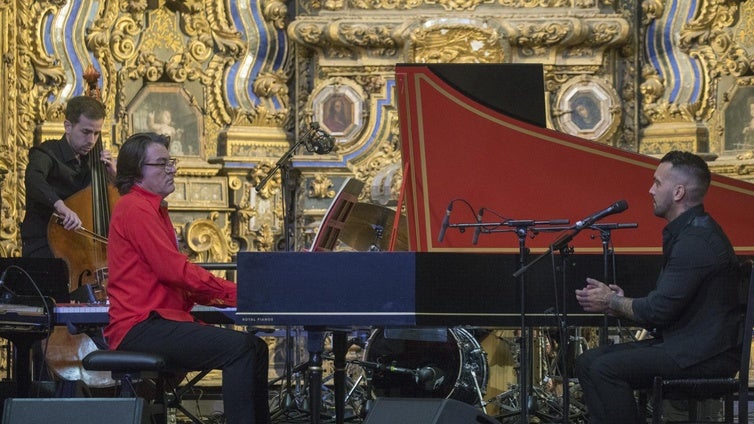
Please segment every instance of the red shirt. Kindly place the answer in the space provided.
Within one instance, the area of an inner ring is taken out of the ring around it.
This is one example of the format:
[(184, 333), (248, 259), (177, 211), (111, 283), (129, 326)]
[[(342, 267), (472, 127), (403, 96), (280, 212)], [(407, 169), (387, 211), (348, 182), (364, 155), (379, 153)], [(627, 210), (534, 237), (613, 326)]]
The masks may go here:
[(215, 306), (235, 306), (237, 290), (234, 283), (216, 276), (199, 266), (189, 262), (187, 256), (178, 251), (175, 233), (166, 206), (161, 197), (135, 185), (130, 192), (120, 198), (112, 212), (108, 241), (108, 275), (107, 290), (109, 301), (109, 323), (105, 329), (105, 336), (111, 349), (116, 349), (132, 326), (144, 320), (154, 311), (166, 319), (178, 321), (195, 321), (190, 312), (195, 304)]

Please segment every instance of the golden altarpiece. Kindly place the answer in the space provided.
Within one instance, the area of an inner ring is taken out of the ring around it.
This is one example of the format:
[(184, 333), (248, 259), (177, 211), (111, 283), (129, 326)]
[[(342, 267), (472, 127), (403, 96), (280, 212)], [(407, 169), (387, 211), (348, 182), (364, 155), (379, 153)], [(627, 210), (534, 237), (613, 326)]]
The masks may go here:
[[(62, 134), (62, 111), (67, 99), (85, 92), (84, 72), (91, 67), (100, 74), (99, 91), (108, 111), (104, 144), (117, 155), (119, 144), (132, 132), (152, 130), (169, 134), (174, 141), (170, 152), (180, 160), (175, 193), (167, 199), (182, 247), (196, 262), (232, 262), (237, 251), (306, 250), (333, 196), (348, 176), (366, 182), (359, 202), (395, 208), (402, 181), (395, 93), (395, 63), (540, 63), (544, 65), (548, 127), (631, 151), (658, 155), (677, 147), (708, 155), (713, 171), (748, 180), (754, 164), (754, 3), (734, 0), (686, 2), (677, 0), (305, 0), (222, 1), (174, 0), (1, 0), (0, 75), (2, 208), (0, 255), (20, 255), (19, 225), (24, 215), (24, 173), (28, 149), (36, 143)], [(288, 164), (288, 179), (277, 174), (262, 187), (257, 187), (284, 153), (305, 134), (313, 121), (335, 138), (335, 150), (322, 156), (299, 150)]]

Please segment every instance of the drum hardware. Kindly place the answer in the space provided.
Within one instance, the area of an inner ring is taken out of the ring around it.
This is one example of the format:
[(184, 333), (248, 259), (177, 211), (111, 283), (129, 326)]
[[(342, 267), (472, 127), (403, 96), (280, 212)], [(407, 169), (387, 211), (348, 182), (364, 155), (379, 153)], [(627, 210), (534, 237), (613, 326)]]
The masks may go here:
[(379, 243), (383, 236), (384, 229), (382, 226), (374, 225), (373, 227), (375, 232), (375, 236), (373, 244), (369, 246), (369, 251), (380, 251), (379, 244)]
[(379, 328), (374, 330), (367, 343), (362, 362), (369, 371), (368, 382), (376, 396), (392, 397), (445, 397), (473, 404), (483, 404), (482, 399), (486, 389), (489, 377), (486, 354), (474, 337), (465, 328), (442, 328), (443, 336), (439, 337), (437, 328), (387, 329)]
[(484, 395), (478, 383), (478, 378), (475, 370), (471, 369), (470, 372), (473, 378), (472, 380), (474, 384), (474, 387), (478, 397), (479, 404), (482, 409), (483, 412), (486, 416), (487, 412), (486, 407), (486, 403), (484, 400)]
[[(310, 361), (304, 361), (294, 366), (291, 370), (291, 374), (283, 374), (268, 382), (272, 395), (274, 387), (277, 391), (271, 398), (271, 415), (273, 422), (277, 422), (281, 419), (286, 422), (305, 422), (307, 417), (311, 417), (311, 380), (309, 374)], [(364, 381), (363, 367), (354, 360), (346, 360), (346, 367), (351, 370), (345, 379), (344, 405), (353, 412), (353, 417), (347, 416), (343, 419), (360, 418), (365, 418), (370, 403), (373, 399), (367, 389), (367, 385)], [(334, 380), (334, 374), (324, 375), (319, 390), (321, 394), (320, 411), (320, 419), (328, 421), (334, 419), (336, 404), (335, 394), (333, 390)], [(347, 346), (364, 346), (365, 342), (360, 335), (347, 339)], [(335, 361), (335, 354), (328, 349), (321, 353), (322, 361)], [(290, 388), (285, 381), (290, 378), (292, 382)], [(330, 337), (323, 333), (322, 337), (325, 341)]]
[[(355, 203), (337, 239), (357, 251), (384, 251), (389, 250), (389, 241), (392, 235), (396, 211), (387, 207), (368, 203)], [(400, 215), (398, 230), (394, 251), (408, 251), (408, 239), (407, 220), (405, 216)]]
[(293, 335), (290, 327), (286, 327), (284, 339), (285, 341), (285, 348), (284, 369), (283, 374), (269, 381), (268, 385), (271, 389), (280, 384), (275, 404), (271, 411), (271, 416), (276, 417), (282, 414), (289, 415), (294, 412), (301, 414), (306, 414), (309, 407), (306, 397), (307, 391), (307, 383), (306, 379), (302, 379), (302, 374), (306, 373), (309, 365), (308, 360), (294, 365), (294, 343), (300, 336), (301, 334)]

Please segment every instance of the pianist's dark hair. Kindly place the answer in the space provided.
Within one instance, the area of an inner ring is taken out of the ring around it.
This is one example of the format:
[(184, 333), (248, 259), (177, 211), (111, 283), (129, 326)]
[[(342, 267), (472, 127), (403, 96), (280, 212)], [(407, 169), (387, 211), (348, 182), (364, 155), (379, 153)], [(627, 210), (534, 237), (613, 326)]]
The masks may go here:
[(673, 168), (678, 169), (695, 179), (699, 187), (690, 187), (692, 195), (700, 202), (706, 193), (711, 181), (711, 174), (707, 163), (699, 156), (689, 152), (681, 151), (670, 151), (661, 159), (661, 163), (668, 162), (672, 164)]
[(115, 185), (121, 195), (128, 193), (134, 184), (143, 176), (141, 171), (146, 157), (146, 150), (149, 145), (153, 143), (161, 144), (167, 148), (169, 147), (170, 137), (151, 132), (133, 134), (127, 139), (119, 150), (117, 161), (117, 171), (115, 179)]

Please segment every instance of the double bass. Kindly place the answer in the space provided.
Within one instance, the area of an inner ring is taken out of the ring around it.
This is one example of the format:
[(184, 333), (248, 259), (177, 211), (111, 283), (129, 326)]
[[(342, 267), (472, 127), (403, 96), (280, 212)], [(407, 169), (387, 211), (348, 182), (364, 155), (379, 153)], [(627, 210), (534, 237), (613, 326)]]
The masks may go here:
[[(64, 200), (65, 204), (79, 215), (82, 224), (80, 229), (72, 231), (66, 230), (61, 224), (59, 219), (54, 213), (48, 224), (48, 242), (55, 257), (62, 258), (68, 265), (70, 286), (71, 290), (85, 293), (88, 300), (97, 303), (106, 303), (107, 298), (105, 290), (107, 279), (107, 241), (110, 217), (110, 213), (119, 197), (117, 190), (109, 180), (105, 166), (100, 157), (103, 148), (101, 136), (88, 155), (92, 178), (91, 185), (83, 189)], [(45, 357), (48, 368), (55, 376), (72, 381), (81, 380), (91, 387), (101, 387), (115, 385), (108, 372), (95, 372), (84, 370), (81, 364), (83, 357), (90, 352), (98, 349), (97, 345), (87, 333), (74, 334), (68, 328), (57, 326), (49, 338)], [(99, 90), (96, 85), (100, 74), (90, 65), (84, 74), (88, 87), (87, 94), (99, 100)]]

